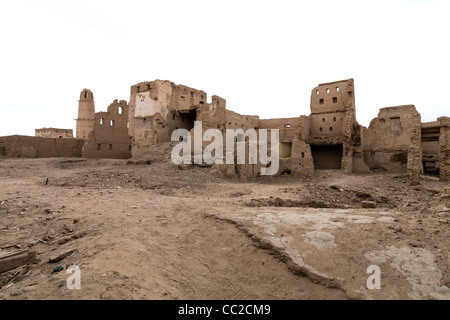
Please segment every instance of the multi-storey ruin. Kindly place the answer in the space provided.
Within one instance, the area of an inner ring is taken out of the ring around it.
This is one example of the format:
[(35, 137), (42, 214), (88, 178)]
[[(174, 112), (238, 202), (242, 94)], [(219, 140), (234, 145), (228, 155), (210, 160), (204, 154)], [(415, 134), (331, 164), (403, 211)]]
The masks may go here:
[[(36, 129), (36, 138), (16, 136), (0, 138), (0, 156), (16, 157), (77, 156), (92, 158), (123, 158), (151, 156), (151, 146), (171, 141), (171, 134), (177, 129), (193, 130), (195, 121), (202, 121), (203, 129), (215, 128), (224, 133), (226, 129), (278, 129), (280, 136), (280, 167), (277, 174), (289, 174), (299, 176), (310, 176), (315, 170), (338, 169), (348, 173), (367, 173), (371, 171), (396, 171), (406, 173), (411, 184), (418, 184), (422, 174), (434, 175), (447, 182), (450, 178), (450, 118), (442, 117), (431, 123), (421, 123), (421, 117), (413, 105), (394, 106), (380, 109), (378, 117), (372, 120), (367, 129), (356, 122), (355, 90), (353, 79), (318, 84), (311, 92), (310, 114), (291, 118), (261, 119), (255, 115), (243, 115), (226, 109), (226, 100), (214, 95), (208, 104), (206, 92), (171, 82), (159, 80), (144, 82), (131, 86), (129, 101), (116, 100), (107, 108), (107, 112), (95, 112), (94, 94), (86, 88), (81, 92), (76, 127), (76, 139), (71, 138), (69, 130), (66, 136), (56, 129)], [(224, 177), (252, 178), (260, 175), (253, 164), (231, 165), (213, 165), (212, 174)], [(46, 140), (62, 138), (67, 141), (59, 147), (48, 147)]]

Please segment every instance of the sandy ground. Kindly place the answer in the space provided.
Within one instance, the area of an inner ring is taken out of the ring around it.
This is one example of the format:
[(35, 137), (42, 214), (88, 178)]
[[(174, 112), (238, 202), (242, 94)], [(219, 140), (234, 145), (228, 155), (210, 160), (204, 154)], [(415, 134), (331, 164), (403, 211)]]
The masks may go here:
[[(0, 274), (0, 299), (308, 299), (449, 299), (450, 276), (449, 263), (449, 199), (444, 190), (447, 185), (434, 178), (424, 176), (421, 186), (409, 187), (403, 174), (345, 175), (338, 171), (319, 171), (311, 178), (301, 179), (289, 176), (271, 177), (244, 183), (237, 181), (216, 179), (209, 174), (209, 169), (196, 166), (180, 169), (167, 159), (165, 152), (150, 158), (150, 165), (143, 161), (80, 159), (0, 159), (0, 248), (4, 251), (14, 247), (35, 250), (40, 262)], [(81, 271), (81, 290), (68, 290), (66, 267), (77, 264)], [(366, 285), (370, 264), (381, 268), (381, 290), (369, 290)], [(49, 263), (50, 258), (69, 249), (77, 249), (72, 255), (56, 263)], [(362, 208), (362, 201), (377, 202), (377, 208)], [(58, 266), (65, 268), (60, 272), (52, 272)]]

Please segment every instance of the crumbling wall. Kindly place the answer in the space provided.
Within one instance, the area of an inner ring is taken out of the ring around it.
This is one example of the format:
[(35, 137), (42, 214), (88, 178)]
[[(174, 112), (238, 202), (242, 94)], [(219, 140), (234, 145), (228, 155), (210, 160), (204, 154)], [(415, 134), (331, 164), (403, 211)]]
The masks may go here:
[(259, 117), (257, 116), (242, 115), (238, 113), (234, 112), (230, 110), (226, 110), (226, 125), (225, 125), (227, 129), (242, 129), (245, 131), (249, 129), (254, 129), (258, 127)]
[(73, 138), (73, 130), (71, 129), (65, 129), (47, 128), (44, 128), (40, 129), (35, 129), (35, 137), (54, 138)]
[[(380, 168), (389, 171), (407, 172), (408, 152), (417, 152), (417, 148), (421, 148), (416, 144), (421, 144), (421, 139), (416, 140), (421, 129), (420, 115), (417, 111), (414, 105), (404, 105), (402, 106), (389, 107), (380, 109), (378, 117), (372, 120), (368, 128), (363, 130), (363, 139), (364, 143), (363, 148), (367, 164), (371, 169)], [(413, 143), (414, 149), (410, 149)]]
[[(312, 175), (314, 171), (314, 167), (311, 150), (310, 146), (302, 139), (303, 127), (307, 123), (305, 115), (301, 117), (269, 119), (260, 119), (258, 123), (258, 129), (268, 129), (266, 130), (279, 129), (280, 144), (280, 168), (278, 174), (286, 174), (298, 176), (308, 176)], [(270, 143), (270, 137), (268, 134), (269, 141)]]
[(423, 172), (422, 159), (422, 150), (421, 127), (421, 116), (417, 111), (416, 113), (412, 113), (411, 118), (412, 127), (411, 130), (410, 143), (408, 151), (407, 164), (407, 180), (410, 185), (416, 185), (420, 183), (420, 176)]
[(212, 102), (209, 104), (204, 104), (204, 103), (197, 105), (196, 110), (197, 117), (196, 121), (202, 121), (203, 127), (208, 128), (219, 129), (223, 134), (225, 131), (227, 120), (226, 100), (220, 97), (216, 96), (212, 96)]
[(197, 118), (197, 107), (205, 104), (207, 97), (205, 92), (184, 86), (175, 84), (169, 81), (157, 80), (153, 81), (140, 83), (131, 87), (130, 99), (129, 120), (129, 135), (133, 137), (132, 144), (132, 152), (134, 157), (146, 154), (150, 150), (150, 146), (169, 140), (173, 131), (177, 129), (182, 128), (189, 130), (193, 127), (194, 122)]
[(3, 156), (13, 158), (38, 158), (61, 157), (81, 157), (82, 153), (82, 147), (86, 140), (79, 139), (70, 139), (48, 138), (15, 135), (13, 136), (0, 137), (0, 155)]
[(450, 181), (450, 118), (446, 117), (441, 117), (437, 119), (440, 123), (439, 146), (439, 159), (440, 181)]
[(294, 118), (286, 118), (264, 119), (259, 119), (258, 124), (258, 129), (265, 129), (269, 130), (274, 129), (278, 129), (279, 131), (280, 142), (291, 142), (295, 138), (299, 139), (301, 135), (301, 130), (302, 132), (300, 117), (296, 117)]
[(107, 109), (107, 112), (99, 112), (95, 114), (94, 121), (94, 129), (89, 136), (88, 140), (83, 148), (83, 157), (90, 158), (101, 158), (126, 159), (131, 157), (131, 139), (128, 134), (128, 105), (126, 101), (123, 100), (119, 101), (115, 100)]

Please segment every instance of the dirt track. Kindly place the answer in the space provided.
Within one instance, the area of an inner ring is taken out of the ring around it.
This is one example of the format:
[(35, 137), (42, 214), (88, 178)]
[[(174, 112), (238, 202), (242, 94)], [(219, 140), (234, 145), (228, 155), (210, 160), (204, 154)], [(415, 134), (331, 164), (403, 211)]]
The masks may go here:
[[(143, 161), (76, 159), (0, 159), (0, 248), (17, 245), (24, 249), (28, 247), (38, 253), (40, 263), (0, 274), (0, 298), (7, 299), (333, 299), (366, 298), (340, 288), (333, 288), (311, 281), (317, 278), (299, 276), (278, 250), (270, 247), (260, 248), (265, 237), (250, 225), (242, 224), (237, 228), (230, 217), (285, 208), (301, 214), (306, 208), (321, 208), (362, 210), (361, 202), (367, 200), (377, 201), (378, 209), (390, 212), (394, 223), (374, 223), (356, 227), (345, 227), (333, 236), (345, 244), (337, 248), (363, 253), (364, 243), (379, 244), (380, 251), (388, 246), (422, 248), (432, 253), (442, 276), (437, 287), (450, 287), (449, 257), (448, 248), (450, 243), (448, 218), (436, 214), (448, 204), (442, 195), (445, 185), (433, 178), (425, 178), (420, 187), (408, 187), (401, 174), (344, 175), (337, 171), (318, 171), (313, 178), (302, 179), (286, 176), (263, 179), (246, 183), (216, 179), (210, 176), (207, 169), (195, 166), (181, 170), (162, 155), (151, 159), (150, 165)], [(408, 298), (405, 292), (409, 290), (408, 277), (389, 272), (389, 292), (380, 291), (374, 298)], [(66, 267), (74, 264), (81, 268), (82, 290), (69, 290), (66, 286), (67, 272), (51, 273), (56, 266)], [(76, 253), (56, 264), (48, 263), (48, 258), (70, 248), (78, 249)], [(358, 275), (362, 287), (368, 275)], [(346, 275), (339, 271), (339, 275), (347, 284)], [(349, 268), (347, 278), (354, 276)], [(351, 265), (358, 265), (361, 261), (353, 261)], [(434, 297), (423, 295), (424, 299)]]

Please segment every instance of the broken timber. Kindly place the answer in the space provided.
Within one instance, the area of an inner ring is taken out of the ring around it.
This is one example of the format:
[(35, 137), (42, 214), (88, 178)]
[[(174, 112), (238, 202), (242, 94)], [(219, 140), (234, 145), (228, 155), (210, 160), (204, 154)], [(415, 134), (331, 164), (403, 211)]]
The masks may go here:
[(0, 254), (0, 273), (2, 273), (19, 267), (37, 262), (37, 256), (35, 251), (27, 251), (16, 250), (12, 251), (5, 251), (7, 252), (1, 251)]

